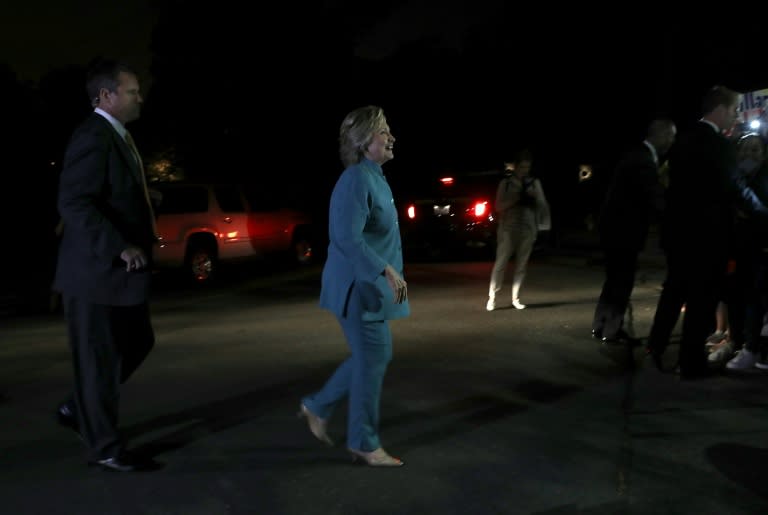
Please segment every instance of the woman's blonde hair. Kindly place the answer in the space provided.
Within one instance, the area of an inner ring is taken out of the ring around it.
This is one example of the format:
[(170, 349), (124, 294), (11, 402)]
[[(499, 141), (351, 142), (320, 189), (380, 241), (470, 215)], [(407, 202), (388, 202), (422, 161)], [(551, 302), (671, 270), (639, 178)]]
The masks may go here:
[(339, 133), (339, 150), (341, 160), (345, 167), (359, 163), (364, 158), (364, 154), (374, 135), (386, 122), (383, 109), (377, 106), (370, 105), (356, 109), (347, 114), (341, 125)]

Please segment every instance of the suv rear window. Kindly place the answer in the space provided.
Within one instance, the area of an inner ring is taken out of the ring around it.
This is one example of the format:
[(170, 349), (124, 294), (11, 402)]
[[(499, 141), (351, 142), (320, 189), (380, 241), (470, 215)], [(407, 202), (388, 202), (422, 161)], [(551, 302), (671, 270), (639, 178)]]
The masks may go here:
[(235, 186), (214, 186), (214, 192), (220, 208), (223, 212), (234, 213), (245, 212), (245, 207), (241, 197), (239, 188)]
[(168, 188), (156, 187), (162, 194), (162, 200), (158, 208), (158, 214), (204, 213), (208, 211), (208, 191), (206, 187), (186, 186), (181, 187), (172, 187)]

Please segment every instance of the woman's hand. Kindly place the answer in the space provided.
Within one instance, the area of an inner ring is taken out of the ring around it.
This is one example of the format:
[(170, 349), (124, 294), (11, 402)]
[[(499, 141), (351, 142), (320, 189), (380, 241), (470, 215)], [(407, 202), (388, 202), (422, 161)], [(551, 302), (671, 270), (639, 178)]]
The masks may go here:
[(385, 267), (384, 273), (388, 283), (393, 292), (393, 299), (396, 304), (402, 304), (407, 298), (407, 283), (403, 278), (390, 264)]

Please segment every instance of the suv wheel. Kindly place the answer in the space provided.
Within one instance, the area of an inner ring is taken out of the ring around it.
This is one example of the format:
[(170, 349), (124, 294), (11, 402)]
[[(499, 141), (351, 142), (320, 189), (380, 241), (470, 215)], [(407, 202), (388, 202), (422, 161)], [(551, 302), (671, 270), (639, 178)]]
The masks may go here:
[(210, 281), (216, 270), (216, 255), (206, 246), (191, 247), (187, 255), (187, 269), (191, 275), (192, 279), (196, 282), (201, 283)]
[(312, 245), (309, 239), (302, 237), (297, 237), (294, 241), (292, 247), (294, 253), (294, 257), (297, 263), (301, 265), (311, 264), (314, 259), (314, 255)]

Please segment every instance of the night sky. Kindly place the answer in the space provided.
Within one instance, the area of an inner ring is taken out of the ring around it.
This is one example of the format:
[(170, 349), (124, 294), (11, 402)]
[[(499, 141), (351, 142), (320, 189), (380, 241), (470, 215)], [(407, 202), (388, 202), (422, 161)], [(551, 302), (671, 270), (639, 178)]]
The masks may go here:
[[(667, 12), (650, 3), (596, 9), (587, 4), (559, 7), (488, 0), (396, 0), (378, 4), (341, 0), (269, 6), (222, 0), (210, 5), (184, 0), (138, 0), (121, 4), (86, 0), (5, 2), (0, 20), (0, 63), (5, 62), (22, 81), (36, 82), (54, 70), (83, 66), (95, 55), (113, 55), (127, 59), (139, 69), (146, 98), (145, 112), (135, 130), (147, 151), (181, 142), (191, 149), (212, 148), (211, 156), (197, 156), (192, 160), (200, 170), (223, 165), (234, 174), (297, 175), (309, 186), (331, 183), (341, 167), (336, 154), (336, 129), (346, 111), (369, 102), (384, 106), (397, 141), (396, 159), (386, 167), (395, 178), (424, 173), (497, 167), (519, 147), (533, 147), (541, 176), (552, 184), (569, 185), (581, 161), (608, 165), (621, 150), (641, 139), (646, 124), (656, 113), (671, 116), (681, 128), (697, 119), (700, 94), (716, 82), (744, 91), (768, 87), (768, 67), (761, 60), (759, 26), (752, 28), (744, 12)], [(75, 122), (58, 116), (61, 131), (68, 134)], [(83, 85), (71, 87), (73, 98)]]
[(52, 0), (27, 1), (7, 0), (3, 4), (0, 20), (0, 62), (4, 61), (11, 65), (21, 80), (36, 81), (51, 70), (72, 65), (82, 65), (99, 53), (122, 56), (130, 61), (144, 73), (148, 73), (151, 59), (150, 50), (150, 38), (152, 29), (157, 17), (157, 2), (150, 0), (135, 0), (120, 3), (89, 0), (68, 0), (60, 2)]
[[(14, 253), (5, 253), (0, 264), (11, 270), (21, 260), (32, 275), (17, 274), (22, 280), (37, 276), (44, 289), (55, 257), (56, 193), (61, 158), (71, 131), (91, 110), (83, 88), (84, 68), (94, 56), (124, 57), (139, 70), (145, 101), (141, 119), (129, 126), (147, 162), (166, 157), (190, 179), (253, 181), (285, 204), (307, 209), (322, 226), (331, 190), (342, 167), (337, 154), (338, 125), (347, 111), (365, 104), (381, 104), (396, 138), (395, 159), (384, 168), (397, 200), (413, 192), (415, 184), (439, 174), (496, 169), (518, 149), (529, 146), (534, 152), (534, 172), (540, 176), (553, 210), (554, 224), (577, 223), (598, 205), (619, 152), (642, 139), (646, 123), (656, 114), (670, 115), (682, 130), (698, 118), (700, 96), (717, 82), (745, 92), (768, 87), (760, 19), (743, 8), (670, 13), (649, 2), (592, 8), (583, 2), (573, 6), (491, 0), (395, 0), (379, 3), (344, 0), (270, 4), (225, 0), (210, 3), (188, 0), (136, 0), (126, 3), (81, 0), (4, 1), (0, 16), (0, 134), (4, 152), (4, 185), (11, 194), (0, 206), (2, 220), (25, 220), (14, 237)], [(578, 183), (578, 164), (594, 165), (594, 181)]]

